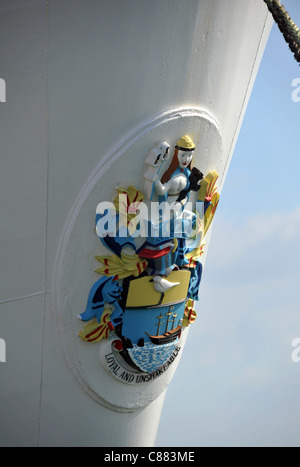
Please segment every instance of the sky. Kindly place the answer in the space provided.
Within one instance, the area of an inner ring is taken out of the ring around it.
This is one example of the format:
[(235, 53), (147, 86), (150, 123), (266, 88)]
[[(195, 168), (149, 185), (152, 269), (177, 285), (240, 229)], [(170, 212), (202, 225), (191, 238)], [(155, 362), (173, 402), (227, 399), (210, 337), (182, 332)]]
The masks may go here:
[[(299, 118), (300, 114), (300, 68), (276, 24), (274, 23), (253, 89), (212, 228), (212, 233), (201, 284), (197, 320), (191, 326), (186, 345), (177, 371), (168, 389), (156, 442), (157, 447), (264, 446), (300, 446), (300, 364), (292, 360), (292, 342), (300, 336), (300, 249), (299, 242), (300, 220), (300, 188), (299, 184), (300, 160)], [(296, 24), (300, 27), (300, 0), (284, 0), (284, 5)]]

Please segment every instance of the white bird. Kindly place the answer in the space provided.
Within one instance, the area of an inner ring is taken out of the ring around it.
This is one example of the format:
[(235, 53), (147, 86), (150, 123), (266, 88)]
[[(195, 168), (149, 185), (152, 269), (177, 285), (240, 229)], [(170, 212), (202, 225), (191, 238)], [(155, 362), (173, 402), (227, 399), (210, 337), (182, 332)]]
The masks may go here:
[(171, 282), (164, 278), (164, 277), (157, 275), (153, 277), (154, 287), (155, 290), (160, 293), (164, 293), (171, 288), (180, 284), (180, 282)]

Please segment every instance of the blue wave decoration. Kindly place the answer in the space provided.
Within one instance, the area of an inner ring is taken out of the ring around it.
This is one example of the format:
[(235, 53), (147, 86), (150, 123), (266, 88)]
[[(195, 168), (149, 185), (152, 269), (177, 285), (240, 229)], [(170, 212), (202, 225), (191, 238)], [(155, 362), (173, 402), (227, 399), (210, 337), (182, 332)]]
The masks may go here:
[(144, 347), (140, 347), (135, 345), (131, 348), (127, 349), (130, 356), (132, 360), (143, 372), (150, 373), (155, 371), (162, 367), (171, 356), (177, 346), (178, 340), (177, 341), (162, 345), (156, 345), (149, 342), (145, 343)]

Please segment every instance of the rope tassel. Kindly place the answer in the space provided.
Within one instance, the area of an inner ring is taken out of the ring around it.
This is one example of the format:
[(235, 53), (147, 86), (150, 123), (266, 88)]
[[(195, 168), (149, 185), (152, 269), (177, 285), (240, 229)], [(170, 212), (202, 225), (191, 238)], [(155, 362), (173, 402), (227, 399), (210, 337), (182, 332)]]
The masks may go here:
[(297, 62), (300, 63), (300, 31), (296, 24), (293, 21), (284, 7), (278, 0), (264, 0), (267, 6), (279, 28), (294, 55)]

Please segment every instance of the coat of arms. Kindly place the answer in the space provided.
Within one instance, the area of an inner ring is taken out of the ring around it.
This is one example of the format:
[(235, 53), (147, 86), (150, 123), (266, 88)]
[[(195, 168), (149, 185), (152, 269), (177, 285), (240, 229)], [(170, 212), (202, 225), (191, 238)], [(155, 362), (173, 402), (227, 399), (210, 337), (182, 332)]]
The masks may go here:
[(203, 252), (205, 236), (215, 213), (219, 199), (216, 187), (217, 174), (214, 170), (204, 176), (199, 169), (193, 166), (193, 155), (196, 148), (190, 136), (185, 135), (178, 140), (173, 149), (167, 142), (160, 142), (154, 145), (146, 158), (142, 189), (133, 186), (116, 188), (117, 193), (112, 202), (101, 202), (96, 209), (96, 232), (109, 254), (95, 257), (102, 265), (95, 271), (101, 275), (89, 292), (86, 309), (78, 318), (86, 323), (79, 333), (80, 338), (88, 343), (100, 343), (100, 354), (102, 362), (109, 372), (123, 382), (136, 384), (149, 381), (168, 369), (180, 351), (182, 337), (186, 329), (196, 318), (194, 304), (199, 298), (199, 288), (202, 272), (201, 256)]

